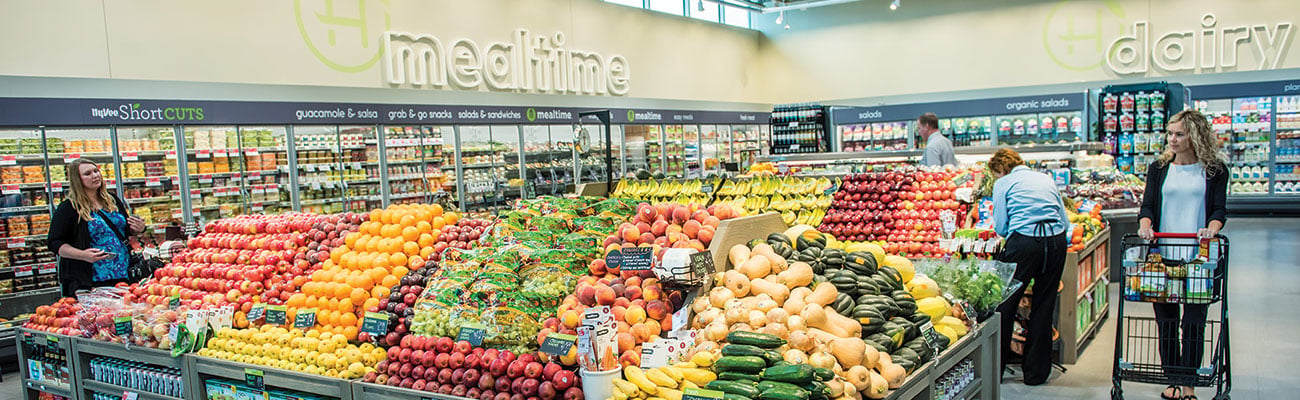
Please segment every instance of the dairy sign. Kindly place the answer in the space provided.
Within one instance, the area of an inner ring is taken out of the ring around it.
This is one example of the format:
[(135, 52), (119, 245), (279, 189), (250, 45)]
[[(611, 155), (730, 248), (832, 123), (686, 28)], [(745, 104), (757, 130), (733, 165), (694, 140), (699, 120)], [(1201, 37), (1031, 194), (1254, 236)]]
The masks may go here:
[[(1156, 71), (1167, 73), (1211, 73), (1215, 72), (1276, 69), (1283, 65), (1294, 39), (1294, 26), (1290, 21), (1265, 24), (1252, 24), (1221, 21), (1212, 13), (1206, 13), (1200, 20), (1184, 26), (1172, 27), (1156, 26), (1146, 20), (1133, 22), (1130, 30), (1110, 41), (1103, 65), (1112, 73), (1123, 76), (1147, 74)], [(1251, 54), (1256, 62), (1248, 64), (1241, 62), (1242, 54)]]
[(568, 48), (565, 35), (560, 31), (551, 35), (536, 35), (525, 29), (518, 29), (510, 34), (510, 40), (482, 44), (469, 39), (442, 40), (431, 35), (389, 31), (383, 35), (383, 71), (385, 83), (394, 87), (473, 90), (558, 94), (625, 96), (630, 88), (630, 71), (627, 59), (620, 55), (602, 55), (598, 53)]

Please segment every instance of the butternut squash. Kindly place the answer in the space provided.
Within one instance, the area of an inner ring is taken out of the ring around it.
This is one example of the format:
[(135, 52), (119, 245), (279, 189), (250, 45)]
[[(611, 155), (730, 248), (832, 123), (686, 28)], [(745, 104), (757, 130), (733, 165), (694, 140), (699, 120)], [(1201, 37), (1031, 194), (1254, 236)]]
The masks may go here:
[(842, 338), (829, 342), (830, 353), (838, 360), (841, 365), (846, 366), (855, 367), (860, 366), (866, 369), (863, 363), (865, 342), (859, 338)]
[(846, 369), (844, 376), (845, 379), (856, 388), (866, 388), (870, 386), (871, 382), (871, 372), (866, 368), (859, 365), (855, 365)]
[(779, 273), (785, 271), (788, 267), (788, 262), (785, 258), (775, 254), (767, 255), (769, 254), (763, 254), (768, 258), (771, 263), (773, 273)]
[(836, 298), (838, 294), (838, 290), (834, 287), (836, 286), (826, 283), (816, 285), (811, 294), (807, 295), (804, 299), (808, 304), (816, 304), (820, 306), (825, 306), (831, 304)]
[(809, 327), (817, 328), (836, 336), (840, 338), (860, 338), (861, 330), (861, 325), (857, 322), (837, 314), (833, 310), (827, 311), (826, 308), (811, 303), (806, 305), (800, 314), (805, 320)]
[(785, 286), (766, 279), (753, 279), (750, 283), (750, 292), (757, 294), (765, 294), (769, 296), (774, 300), (778, 302), (783, 302), (789, 298), (789, 289)]
[(793, 288), (791, 292), (792, 297), (797, 296), (802, 299), (808, 297), (806, 296), (812, 293), (812, 289), (806, 286), (802, 287)]
[[(841, 396), (844, 392), (844, 381), (838, 377), (836, 377), (830, 381), (824, 382), (825, 386), (829, 389), (830, 394), (829, 398), (836, 398)], [(828, 369), (830, 367), (825, 367)]]
[(797, 290), (791, 292), (791, 297), (782, 303), (785, 310), (792, 315), (798, 315), (803, 309), (806, 304), (803, 294)]
[(725, 280), (725, 286), (732, 292), (735, 297), (742, 297), (746, 296), (750, 293), (751, 287), (750, 279), (746, 275), (734, 270), (726, 271)]
[(880, 352), (876, 350), (874, 346), (865, 346), (864, 358), (863, 365), (868, 368), (874, 368), (877, 364), (880, 356)]
[(778, 274), (778, 282), (792, 289), (800, 287), (805, 287), (813, 281), (813, 270), (809, 264), (802, 262), (796, 262), (789, 265), (789, 268), (783, 271)]
[(742, 273), (751, 279), (758, 279), (763, 278), (771, 274), (771, 266), (770, 261), (767, 257), (763, 257), (752, 257), (737, 267), (736, 270)]
[(722, 314), (722, 310), (719, 308), (709, 308), (702, 312), (696, 314), (695, 319), (695, 324), (699, 326), (705, 326), (711, 323), (716, 320), (718, 316)]
[(879, 370), (888, 365), (893, 365), (892, 359), (889, 353), (879, 353), (879, 357), (876, 365), (876, 369)]
[(731, 248), (728, 253), (728, 259), (732, 266), (739, 266), (751, 258), (751, 250), (743, 244), (739, 244), (732, 247)]
[(905, 380), (906, 376), (906, 372), (904, 368), (896, 364), (890, 364), (880, 370), (880, 374), (885, 380), (889, 389), (895, 389), (901, 386)]
[(888, 392), (888, 382), (880, 375), (873, 371), (868, 371), (869, 379), (869, 385), (864, 393), (867, 398), (874, 399), (883, 399)]
[(776, 255), (774, 248), (770, 245), (766, 243), (759, 243), (750, 248), (750, 258), (753, 258), (760, 254)]

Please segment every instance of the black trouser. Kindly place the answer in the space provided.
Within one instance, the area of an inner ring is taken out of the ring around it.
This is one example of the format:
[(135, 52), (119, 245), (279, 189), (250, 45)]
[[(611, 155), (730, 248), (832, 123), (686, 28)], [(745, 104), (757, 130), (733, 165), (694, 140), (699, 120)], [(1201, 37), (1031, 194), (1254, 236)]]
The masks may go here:
[[(1195, 376), (1196, 370), (1202, 363), (1205, 346), (1205, 330), (1209, 304), (1189, 304), (1181, 305), (1182, 315), (1180, 319), (1180, 304), (1166, 303), (1152, 304), (1158, 328), (1158, 344), (1161, 363), (1166, 374), (1171, 377), (1170, 384), (1174, 384), (1188, 386), (1184, 380), (1176, 377), (1188, 377)], [(1181, 341), (1179, 333), (1181, 327)]]
[(1006, 241), (998, 260), (1017, 264), (1014, 278), (1026, 284), (1011, 295), (998, 309), (1001, 314), (1001, 352), (1004, 366), (1013, 353), (1010, 347), (1013, 324), (1018, 307), (1029, 281), (1033, 280), (1032, 306), (1029, 318), (1023, 357), (1024, 382), (1031, 385), (1044, 383), (1050, 375), (1051, 370), (1053, 318), (1059, 295), (1057, 290), (1062, 276), (1068, 239), (1065, 233), (1054, 236), (1036, 237), (1013, 233)]

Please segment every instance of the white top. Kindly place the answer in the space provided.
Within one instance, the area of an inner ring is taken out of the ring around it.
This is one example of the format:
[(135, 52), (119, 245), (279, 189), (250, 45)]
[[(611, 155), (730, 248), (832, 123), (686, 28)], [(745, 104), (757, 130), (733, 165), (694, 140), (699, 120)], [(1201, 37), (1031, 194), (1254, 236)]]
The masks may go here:
[[(1181, 165), (1170, 163), (1163, 185), (1162, 190), (1160, 225), (1156, 231), (1167, 233), (1195, 233), (1206, 225), (1206, 207), (1205, 203), (1206, 183), (1205, 172), (1200, 163)], [(1196, 255), (1192, 253), (1192, 248), (1166, 248), (1162, 249), (1162, 255), (1166, 258), (1186, 260)]]

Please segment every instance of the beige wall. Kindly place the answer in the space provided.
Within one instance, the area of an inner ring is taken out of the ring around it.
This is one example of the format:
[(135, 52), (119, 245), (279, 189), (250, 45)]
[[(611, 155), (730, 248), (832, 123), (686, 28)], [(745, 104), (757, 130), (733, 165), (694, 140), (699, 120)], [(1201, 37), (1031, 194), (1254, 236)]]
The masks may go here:
[[(0, 75), (70, 77), (383, 88), (382, 62), (371, 62), (379, 52), (378, 41), (385, 30), (434, 35), (446, 45), (464, 37), (485, 46), (491, 42), (510, 41), (513, 30), (523, 28), (544, 36), (564, 32), (570, 49), (625, 56), (630, 67), (630, 98), (749, 102), (778, 98), (753, 60), (759, 59), (761, 33), (590, 0), (361, 0), (367, 14), (365, 41), (357, 26), (333, 25), (334, 45), (329, 45), (331, 26), (322, 22), (325, 0), (231, 0), (212, 2), (157, 0), (44, 1), (0, 0)], [(356, 0), (335, 0), (336, 17), (357, 17), (359, 8)], [(435, 94), (447, 91), (423, 89)]]
[[(787, 78), (777, 81), (788, 101), (859, 98), (863, 97), (1113, 80), (1178, 75), (1257, 70), (1260, 60), (1259, 39), (1242, 45), (1237, 68), (1210, 68), (1197, 71), (1162, 71), (1153, 65), (1146, 74), (1122, 74), (1109, 70), (1103, 62), (1110, 43), (1121, 35), (1132, 33), (1134, 21), (1148, 21), (1152, 43), (1168, 32), (1189, 31), (1199, 34), (1206, 12), (1218, 17), (1213, 29), (1265, 26), (1273, 33), (1279, 23), (1300, 24), (1300, 0), (1258, 0), (1234, 2), (1211, 0), (1075, 0), (1053, 1), (1014, 0), (991, 2), (932, 0), (903, 0), (900, 10), (889, 12), (886, 1), (867, 1), (787, 13), (792, 28), (787, 31), (775, 25), (773, 14), (755, 19), (771, 41), (770, 74)], [(1288, 31), (1288, 50), (1275, 68), (1300, 68), (1300, 45), (1293, 24)]]

